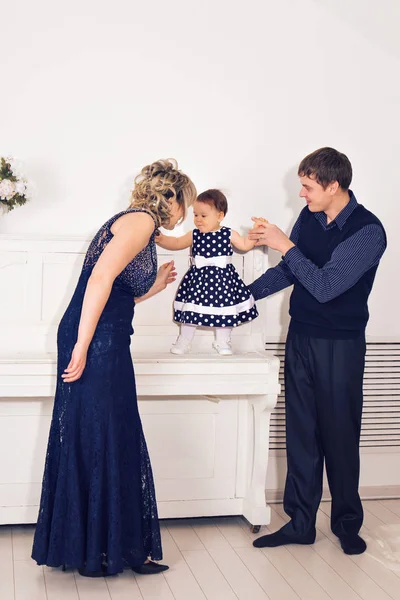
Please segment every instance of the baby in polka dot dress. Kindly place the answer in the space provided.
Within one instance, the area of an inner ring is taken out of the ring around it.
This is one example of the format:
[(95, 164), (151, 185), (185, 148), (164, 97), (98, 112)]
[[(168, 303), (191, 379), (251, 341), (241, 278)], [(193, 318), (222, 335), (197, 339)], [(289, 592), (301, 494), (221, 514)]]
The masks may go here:
[(174, 320), (180, 324), (180, 334), (171, 349), (172, 353), (181, 355), (189, 352), (197, 327), (212, 327), (216, 336), (212, 347), (221, 355), (232, 355), (231, 338), (232, 329), (257, 317), (258, 313), (253, 296), (231, 262), (233, 251), (232, 246), (241, 251), (247, 251), (253, 248), (255, 243), (227, 227), (220, 225), (227, 212), (227, 199), (220, 190), (210, 189), (199, 195), (193, 205), (195, 229), (178, 238), (159, 234), (156, 239), (157, 244), (163, 248), (173, 250), (192, 248), (192, 265), (179, 286), (174, 303)]

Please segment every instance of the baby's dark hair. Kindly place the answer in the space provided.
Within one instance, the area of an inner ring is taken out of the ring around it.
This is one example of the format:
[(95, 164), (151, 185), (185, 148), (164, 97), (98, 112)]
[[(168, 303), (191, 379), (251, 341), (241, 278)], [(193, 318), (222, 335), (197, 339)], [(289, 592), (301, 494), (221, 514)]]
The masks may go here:
[(227, 214), (228, 208), (228, 204), (227, 199), (221, 191), (217, 189), (208, 189), (197, 196), (197, 201), (213, 206), (219, 211), (223, 212), (224, 216)]

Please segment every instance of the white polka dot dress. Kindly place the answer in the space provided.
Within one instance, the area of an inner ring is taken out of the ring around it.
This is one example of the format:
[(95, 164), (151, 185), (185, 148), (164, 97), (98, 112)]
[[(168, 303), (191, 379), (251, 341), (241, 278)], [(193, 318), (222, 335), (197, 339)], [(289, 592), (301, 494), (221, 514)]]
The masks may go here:
[(254, 299), (249, 289), (240, 278), (238, 273), (230, 260), (233, 252), (230, 240), (231, 236), (231, 228), (223, 227), (216, 232), (202, 233), (197, 229), (193, 230), (192, 258), (193, 264), (184, 277), (178, 289), (174, 305), (174, 320), (179, 323), (210, 327), (234, 327), (257, 318), (258, 314)]

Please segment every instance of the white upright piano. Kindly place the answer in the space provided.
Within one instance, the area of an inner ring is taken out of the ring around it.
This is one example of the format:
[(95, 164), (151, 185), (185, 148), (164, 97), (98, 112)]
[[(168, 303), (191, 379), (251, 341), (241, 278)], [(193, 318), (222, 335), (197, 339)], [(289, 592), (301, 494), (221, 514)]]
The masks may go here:
[[(211, 347), (212, 335), (210, 331), (197, 331), (191, 355), (176, 356), (169, 353), (170, 346), (177, 336), (178, 328), (172, 321), (172, 303), (177, 284), (136, 307), (132, 344), (140, 411), (153, 467), (160, 518), (173, 518), (224, 515), (244, 515), (255, 531), (270, 520), (270, 510), (265, 501), (265, 484), (267, 471), (270, 415), (277, 403), (279, 360), (264, 351), (266, 321), (263, 302), (258, 303), (259, 318), (234, 330), (233, 343), (235, 355), (221, 358)], [(41, 483), (56, 380), (56, 333), (58, 322), (71, 296), (79, 275), (88, 242), (80, 238), (0, 235), (0, 524), (35, 523), (40, 499)], [(266, 254), (260, 248), (246, 254), (235, 254), (233, 262), (244, 280), (249, 284), (266, 269)], [(171, 253), (162, 249), (159, 254), (160, 264), (174, 258), (180, 279), (188, 268), (188, 252)]]

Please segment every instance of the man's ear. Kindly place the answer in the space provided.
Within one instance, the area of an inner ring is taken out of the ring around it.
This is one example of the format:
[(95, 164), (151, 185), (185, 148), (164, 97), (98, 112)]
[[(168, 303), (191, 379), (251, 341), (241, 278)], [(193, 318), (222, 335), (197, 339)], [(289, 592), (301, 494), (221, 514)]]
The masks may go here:
[(336, 181), (334, 181), (329, 184), (328, 185), (328, 190), (330, 194), (331, 195), (335, 195), (340, 186), (339, 187), (339, 183)]

